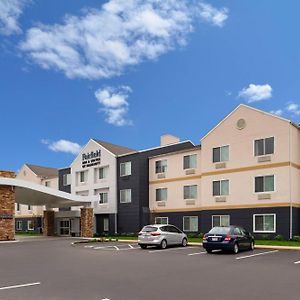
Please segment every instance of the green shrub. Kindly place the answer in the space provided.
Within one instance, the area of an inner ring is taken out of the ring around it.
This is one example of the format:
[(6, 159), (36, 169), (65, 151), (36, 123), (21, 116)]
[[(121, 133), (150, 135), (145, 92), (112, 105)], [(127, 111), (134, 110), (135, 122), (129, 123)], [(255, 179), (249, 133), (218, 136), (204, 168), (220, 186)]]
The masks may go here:
[(285, 238), (281, 235), (276, 235), (274, 238), (274, 240), (281, 241), (285, 240), (283, 239)]
[(293, 236), (292, 240), (296, 242), (300, 242), (300, 236)]

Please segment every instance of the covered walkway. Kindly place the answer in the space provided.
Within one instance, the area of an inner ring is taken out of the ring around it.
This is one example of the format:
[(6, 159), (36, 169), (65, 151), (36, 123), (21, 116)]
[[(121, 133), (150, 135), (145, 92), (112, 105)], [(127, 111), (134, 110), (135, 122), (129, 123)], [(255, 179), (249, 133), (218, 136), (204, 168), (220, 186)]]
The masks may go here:
[(15, 203), (29, 205), (46, 206), (46, 211), (44, 211), (44, 220), (43, 229), (44, 235), (50, 236), (54, 234), (54, 212), (53, 208), (63, 208), (77, 206), (81, 206), (81, 228), (80, 235), (86, 237), (91, 237), (93, 234), (93, 209), (90, 207), (92, 202), (88, 200), (87, 197), (75, 195), (56, 190), (37, 184), (27, 181), (15, 179), (15, 172), (0, 171), (0, 240), (11, 240), (15, 239)]

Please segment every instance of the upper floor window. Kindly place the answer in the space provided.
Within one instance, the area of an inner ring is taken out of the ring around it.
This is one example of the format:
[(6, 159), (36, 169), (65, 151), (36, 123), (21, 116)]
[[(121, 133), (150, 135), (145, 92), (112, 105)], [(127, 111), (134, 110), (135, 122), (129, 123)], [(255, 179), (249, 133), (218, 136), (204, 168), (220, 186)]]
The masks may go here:
[(228, 146), (224, 146), (213, 148), (213, 163), (220, 162), (228, 161), (229, 159), (229, 146), (227, 145)]
[(167, 199), (167, 188), (158, 188), (160, 189), (156, 189), (156, 201), (166, 201)]
[(126, 163), (121, 163), (120, 166), (120, 176), (127, 176), (131, 175), (131, 162), (124, 162)]
[(103, 192), (99, 193), (99, 202), (100, 204), (104, 204), (108, 203), (108, 193), (106, 192)]
[(156, 170), (156, 174), (159, 173), (165, 173), (167, 170), (167, 160), (160, 160), (155, 162)]
[(131, 189), (122, 189), (124, 190), (120, 190), (120, 203), (130, 203), (131, 201)]
[(108, 166), (104, 167), (99, 168), (99, 179), (102, 179), (107, 178), (108, 170)]
[(197, 197), (197, 185), (191, 185), (187, 186), (184, 186), (184, 199), (196, 199)]
[(80, 183), (82, 183), (86, 182), (87, 173), (85, 171), (81, 171), (80, 174)]
[(270, 175), (266, 176), (259, 176), (255, 177), (255, 191), (256, 193), (263, 192), (273, 192), (275, 188), (274, 179), (274, 175)]
[(197, 154), (191, 154), (193, 155), (188, 155), (183, 157), (183, 168), (185, 169), (189, 169), (196, 168), (197, 166)]
[(274, 137), (270, 137), (268, 138), (255, 140), (254, 144), (254, 148), (255, 156), (259, 156), (273, 154), (274, 152)]
[(217, 181), (213, 181), (213, 196), (222, 196), (229, 195), (229, 180), (221, 180)]
[(71, 184), (71, 174), (63, 174), (63, 186), (67, 186)]

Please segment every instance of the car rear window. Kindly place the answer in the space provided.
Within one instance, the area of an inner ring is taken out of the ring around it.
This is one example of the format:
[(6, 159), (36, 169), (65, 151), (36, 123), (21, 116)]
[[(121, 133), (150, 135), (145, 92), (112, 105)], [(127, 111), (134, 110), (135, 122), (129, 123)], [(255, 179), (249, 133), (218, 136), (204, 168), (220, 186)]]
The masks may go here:
[(209, 232), (209, 234), (228, 234), (230, 230), (230, 228), (228, 227), (216, 227), (212, 228)]
[(142, 230), (142, 232), (153, 232), (157, 231), (158, 228), (153, 226), (145, 226)]

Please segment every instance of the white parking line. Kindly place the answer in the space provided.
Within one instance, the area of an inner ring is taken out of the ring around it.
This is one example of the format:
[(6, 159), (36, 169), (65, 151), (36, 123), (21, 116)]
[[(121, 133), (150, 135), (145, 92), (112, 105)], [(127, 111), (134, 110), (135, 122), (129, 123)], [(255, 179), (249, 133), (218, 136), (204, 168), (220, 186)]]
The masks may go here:
[(94, 246), (84, 246), (84, 248), (94, 248)]
[(130, 244), (127, 245), (131, 248), (135, 248)]
[(37, 283), (32, 283), (24, 284), (9, 286), (4, 287), (0, 287), (0, 290), (3, 290), (12, 289), (26, 287), (38, 285), (42, 284), (39, 282), (35, 282)]
[(204, 254), (207, 252), (196, 252), (198, 253), (192, 253), (186, 255), (191, 256)]
[(184, 250), (193, 248), (195, 247), (185, 247), (181, 248), (173, 248), (165, 249), (153, 250), (147, 251), (150, 253), (162, 252), (166, 252), (176, 250)]
[(300, 261), (296, 261), (296, 262), (293, 263), (295, 264), (300, 264)]
[(245, 258), (249, 258), (257, 256), (269, 254), (278, 252), (280, 250), (272, 250), (274, 251), (269, 251), (260, 253), (252, 254), (254, 255), (243, 256), (237, 257), (236, 260), (245, 259)]

